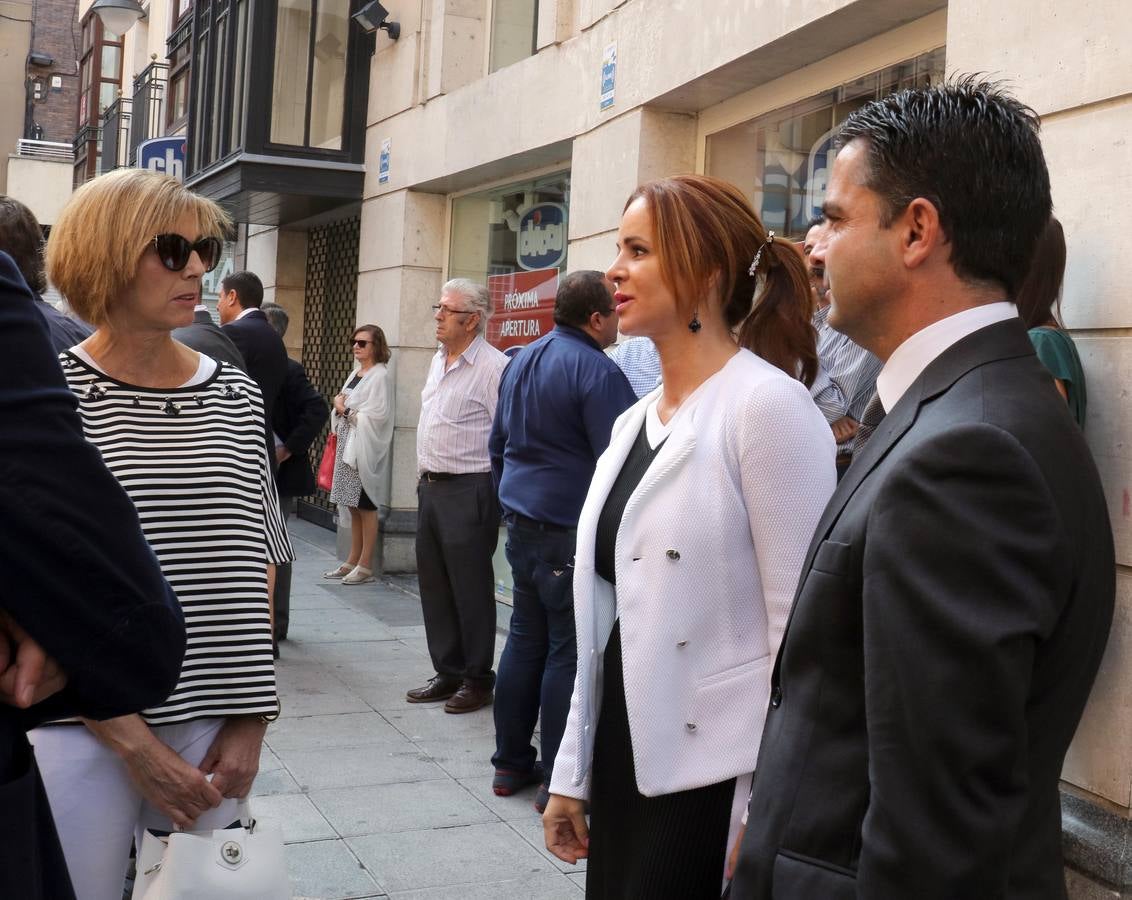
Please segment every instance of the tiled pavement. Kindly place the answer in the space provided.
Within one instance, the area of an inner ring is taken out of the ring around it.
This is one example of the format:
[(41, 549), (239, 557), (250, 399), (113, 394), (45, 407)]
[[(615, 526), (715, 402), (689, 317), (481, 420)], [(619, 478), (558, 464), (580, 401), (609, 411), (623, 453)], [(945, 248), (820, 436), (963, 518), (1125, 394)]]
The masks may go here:
[(251, 805), (259, 821), (283, 829), (294, 897), (327, 900), (386, 897), (398, 900), (572, 900), (583, 895), (584, 864), (574, 868), (551, 857), (543, 847), (541, 823), (533, 808), (534, 788), (512, 798), (496, 798), (490, 790), (493, 722), (490, 708), (459, 716), (445, 714), (441, 705), (411, 705), (403, 694), (431, 675), (419, 605), (412, 578), (345, 587), (323, 580), (320, 573), (334, 566), (334, 534), (309, 523), (290, 520), (297, 558), (293, 575), (290, 634), (277, 669), (284, 714), (269, 730)]

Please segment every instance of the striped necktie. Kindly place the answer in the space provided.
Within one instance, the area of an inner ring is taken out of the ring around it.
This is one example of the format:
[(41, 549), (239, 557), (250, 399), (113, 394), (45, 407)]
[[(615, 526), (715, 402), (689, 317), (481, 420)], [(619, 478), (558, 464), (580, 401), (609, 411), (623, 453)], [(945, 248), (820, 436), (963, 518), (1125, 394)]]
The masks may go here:
[(874, 392), (863, 413), (852, 447), (852, 453), (854, 457), (862, 451), (876, 429), (884, 418), (886, 413), (878, 394)]

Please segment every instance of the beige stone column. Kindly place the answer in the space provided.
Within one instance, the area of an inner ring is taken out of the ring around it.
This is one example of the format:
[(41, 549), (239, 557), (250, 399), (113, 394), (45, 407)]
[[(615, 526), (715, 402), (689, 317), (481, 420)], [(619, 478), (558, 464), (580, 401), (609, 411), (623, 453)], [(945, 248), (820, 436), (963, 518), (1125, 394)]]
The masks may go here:
[(383, 569), (390, 572), (415, 570), (414, 546), (416, 498), (416, 428), (420, 410), (420, 392), (436, 345), (431, 306), (437, 302), (442, 281), (446, 196), (402, 189), (366, 200), (362, 207), (360, 241), (357, 321), (381, 326), (394, 353), (389, 366), (395, 389), (395, 426), (393, 443), (391, 497), (392, 511), (382, 535)]
[(1070, 896), (1078, 898), (1118, 898), (1132, 887), (1132, 869), (1125, 856), (1132, 796), (1132, 592), (1132, 408), (1128, 402), (1127, 385), (1132, 379), (1132, 298), (1128, 291), (1127, 258), (1132, 245), (1120, 213), (1132, 204), (1131, 153), (1128, 142), (1132, 129), (1132, 69), (1122, 57), (1132, 38), (1132, 23), (1124, 0), (1098, 0), (1083, 9), (1044, 3), (1038, 17), (1031, 0), (1009, 0), (991, 5), (973, 0), (951, 0), (948, 9), (947, 70), (998, 73), (1007, 78), (1015, 95), (1042, 115), (1042, 139), (1051, 175), (1055, 213), (1064, 226), (1068, 252), (1062, 311), (1080, 351), (1088, 388), (1087, 437), (1103, 479), (1116, 541), (1117, 606), (1104, 662), (1063, 771), (1063, 816)]
[(576, 138), (573, 144), (569, 233), (569, 263), (571, 269), (595, 269), (604, 271), (614, 258), (616, 234), (625, 200), (640, 183), (659, 177), (694, 171), (696, 154), (696, 121), (694, 116), (640, 107), (625, 113)]

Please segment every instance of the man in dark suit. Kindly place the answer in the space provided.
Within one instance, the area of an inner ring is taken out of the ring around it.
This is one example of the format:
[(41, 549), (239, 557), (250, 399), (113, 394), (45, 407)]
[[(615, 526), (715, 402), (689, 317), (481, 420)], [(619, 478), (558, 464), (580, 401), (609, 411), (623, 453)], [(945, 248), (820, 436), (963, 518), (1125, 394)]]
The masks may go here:
[[(303, 366), (298, 361), (287, 357), (287, 375), (272, 415), (276, 437), (275, 458), (278, 465), (276, 483), (284, 516), (290, 516), (295, 498), (313, 493), (317, 485), (307, 453), (329, 418), (329, 408), (325, 399), (311, 383)], [(289, 624), (289, 600), (292, 563), (276, 566), (274, 634), (276, 642), (286, 640)], [(274, 303), (263, 303), (262, 309), (281, 339), (285, 337), (290, 318), (282, 307)]]
[(275, 456), (272, 414), (286, 378), (287, 366), (287, 353), (282, 340), (267, 320), (260, 307), (263, 300), (263, 284), (253, 272), (241, 271), (227, 276), (222, 280), (221, 291), (217, 306), (223, 332), (239, 350), (247, 366), (247, 373), (258, 385), (263, 396), (265, 415), (265, 445), (272, 460)]
[(194, 310), (194, 321), (189, 325), (174, 329), (172, 333), (173, 338), (201, 353), (214, 359), (226, 362), (247, 373), (247, 367), (242, 355), (233, 342), (213, 320), (207, 306), (199, 302)]
[[(0, 251), (0, 897), (28, 900), (65, 900), (74, 896), (46, 797), (25, 731), (47, 720), (74, 715), (103, 719), (134, 713), (164, 700), (176, 685), (185, 648), (185, 631), (180, 607), (140, 529), (136, 510), (83, 433), (73, 393), (67, 388), (44, 323), (12, 259)], [(68, 564), (59, 565), (59, 547), (67, 547)]]
[(1025, 276), (1038, 236), (1052, 209), (1036, 114), (992, 86), (964, 78), (951, 84), (902, 92), (864, 106), (845, 122), (823, 210), (827, 220), (825, 258), (833, 295), (829, 323), (884, 361), (874, 402), (863, 416), (853, 461), (818, 525), (773, 674), (771, 700), (730, 897), (803, 899), (1064, 898), (1058, 777), (1103, 653), (1113, 609), (1114, 554), (1105, 501), (1090, 451), (1034, 352), (1010, 299)]

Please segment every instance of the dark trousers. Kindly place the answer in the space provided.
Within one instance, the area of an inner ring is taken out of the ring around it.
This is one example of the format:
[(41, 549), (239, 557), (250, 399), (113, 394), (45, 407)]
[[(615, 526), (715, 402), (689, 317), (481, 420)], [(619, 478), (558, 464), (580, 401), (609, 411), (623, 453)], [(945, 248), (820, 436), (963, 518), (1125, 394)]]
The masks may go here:
[(572, 585), (576, 531), (541, 530), (535, 524), (509, 521), (506, 551), (513, 575), (513, 610), (506, 644), (500, 660), (494, 707), (497, 749), (491, 761), (496, 769), (529, 772), (537, 759), (531, 740), (541, 707), (541, 741), (545, 782), (549, 784), (552, 768), (565, 727), (576, 670), (576, 644)]
[[(288, 562), (276, 566), (273, 600), (274, 620), (273, 631), (275, 642), (287, 639), (289, 623), (290, 594), (292, 575), (292, 563)], [(280, 508), (285, 521), (290, 517), (295, 505), (295, 497), (280, 496)]]
[(494, 576), (492, 561), (498, 538), (500, 512), (491, 473), (459, 475), (447, 480), (419, 482), (418, 489), (418, 520), (416, 538), (416, 554), (423, 613), (430, 656), (436, 672), (455, 681), (463, 679), (478, 686), (490, 687), (494, 682), (493, 663), (496, 626)]

